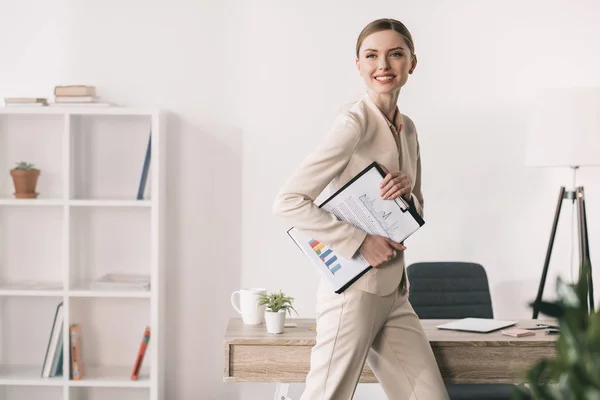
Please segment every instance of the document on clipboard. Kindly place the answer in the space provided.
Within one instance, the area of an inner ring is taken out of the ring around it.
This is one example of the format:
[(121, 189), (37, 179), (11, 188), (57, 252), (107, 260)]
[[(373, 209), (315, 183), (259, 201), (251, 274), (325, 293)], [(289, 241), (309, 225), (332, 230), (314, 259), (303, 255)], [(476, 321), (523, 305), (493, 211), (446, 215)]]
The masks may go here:
[[(345, 185), (322, 203), (319, 207), (334, 215), (340, 220), (347, 222), (370, 234), (385, 236), (399, 243), (403, 241), (419, 229), (425, 223), (421, 216), (417, 213), (413, 205), (400, 198), (392, 200), (385, 200), (381, 198), (379, 186), (386, 174), (377, 163), (373, 162)], [(307, 256), (318, 271), (332, 287), (337, 294), (341, 293), (372, 268), (363, 256), (358, 253), (351, 259), (344, 258), (326, 245), (308, 236), (299, 229), (292, 227), (287, 233), (303, 253)]]

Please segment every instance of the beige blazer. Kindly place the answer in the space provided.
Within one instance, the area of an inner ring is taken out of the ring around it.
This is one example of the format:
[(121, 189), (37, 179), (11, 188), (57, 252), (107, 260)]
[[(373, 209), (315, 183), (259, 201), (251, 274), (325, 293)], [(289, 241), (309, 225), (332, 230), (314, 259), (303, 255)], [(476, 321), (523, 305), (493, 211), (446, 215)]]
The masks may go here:
[[(411, 196), (418, 212), (423, 216), (423, 199), (421, 189), (421, 167), (418, 137), (414, 124), (409, 118), (399, 113), (395, 125), (401, 127), (397, 137), (392, 131), (391, 124), (367, 94), (366, 94), (348, 110), (337, 116), (330, 130), (316, 150), (306, 158), (279, 191), (273, 206), (273, 212), (292, 226), (296, 227), (315, 239), (326, 244), (332, 249), (348, 259), (354, 256), (367, 234), (353, 225), (339, 220), (333, 215), (319, 208), (313, 201), (329, 184), (335, 192), (371, 163), (375, 161), (385, 166), (390, 172), (401, 171), (406, 175), (412, 184)], [(352, 285), (373, 294), (388, 295), (398, 288), (404, 273), (404, 252), (399, 252), (395, 258), (377, 268), (373, 268)]]

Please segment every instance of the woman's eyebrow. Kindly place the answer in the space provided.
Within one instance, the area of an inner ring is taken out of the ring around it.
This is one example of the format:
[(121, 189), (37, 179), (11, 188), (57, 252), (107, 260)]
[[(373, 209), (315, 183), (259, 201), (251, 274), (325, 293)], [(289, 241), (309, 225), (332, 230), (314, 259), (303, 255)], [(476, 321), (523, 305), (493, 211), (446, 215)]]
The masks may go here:
[[(397, 47), (393, 48), (388, 50), (388, 51), (401, 50), (406, 50), (402, 47)], [(364, 52), (376, 52), (379, 50), (373, 49), (365, 49)]]

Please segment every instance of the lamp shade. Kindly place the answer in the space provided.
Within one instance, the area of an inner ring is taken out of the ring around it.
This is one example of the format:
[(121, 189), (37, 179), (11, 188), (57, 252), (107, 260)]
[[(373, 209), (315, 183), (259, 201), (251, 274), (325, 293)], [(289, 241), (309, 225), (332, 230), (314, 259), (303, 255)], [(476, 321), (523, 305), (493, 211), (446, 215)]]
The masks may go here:
[(526, 153), (526, 166), (553, 167), (600, 166), (600, 87), (581, 87), (579, 88), (561, 88), (545, 89), (538, 92), (532, 115)]

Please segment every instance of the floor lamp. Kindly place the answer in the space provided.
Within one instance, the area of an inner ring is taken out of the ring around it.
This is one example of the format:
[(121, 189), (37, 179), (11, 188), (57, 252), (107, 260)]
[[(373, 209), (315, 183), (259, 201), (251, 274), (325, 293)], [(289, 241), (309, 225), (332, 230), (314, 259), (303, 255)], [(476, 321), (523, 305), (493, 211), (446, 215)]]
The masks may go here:
[[(585, 202), (585, 194), (583, 186), (577, 186), (577, 170), (586, 167), (600, 167), (600, 87), (581, 87), (577, 88), (545, 89), (540, 91), (535, 103), (527, 152), (527, 166), (568, 168), (572, 169), (573, 181), (572, 190), (567, 190), (564, 186), (560, 188), (548, 245), (536, 299), (533, 308), (533, 319), (537, 319), (539, 312), (536, 306), (542, 299), (561, 210), (566, 199), (577, 212), (577, 234), (579, 242), (579, 263), (588, 262), (591, 270), (590, 253)], [(593, 282), (590, 272), (589, 283), (588, 310), (594, 310)]]

